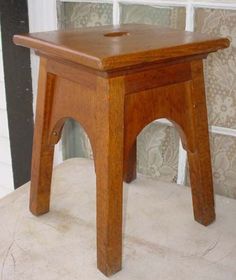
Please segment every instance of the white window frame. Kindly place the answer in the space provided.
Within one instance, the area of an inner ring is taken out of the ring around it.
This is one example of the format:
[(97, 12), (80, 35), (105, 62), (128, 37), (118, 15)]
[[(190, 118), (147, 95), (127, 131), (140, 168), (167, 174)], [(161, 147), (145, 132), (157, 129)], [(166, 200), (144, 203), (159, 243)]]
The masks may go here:
[[(120, 4), (142, 4), (154, 6), (169, 7), (186, 7), (186, 22), (185, 31), (194, 31), (194, 13), (196, 8), (208, 8), (230, 10), (236, 10), (236, 4), (235, 0), (217, 0), (219, 1), (211, 0), (207, 1), (203, 0), (136, 0), (67, 0), (59, 0), (62, 2), (79, 2), (102, 3), (113, 3), (113, 25), (119, 25), (120, 21)], [(33, 15), (30, 18), (30, 28), (31, 31), (41, 31), (46, 30), (57, 29), (57, 25), (56, 0), (44, 0), (38, 1), (32, 0), (28, 0), (29, 4), (29, 15)], [(187, 156), (185, 151), (182, 146), (181, 142), (180, 140), (179, 147), (178, 172), (177, 181), (178, 184), (185, 184), (186, 174), (186, 170)], [(226, 135), (227, 136), (236, 137), (236, 129), (229, 128), (217, 126), (210, 126), (209, 131), (214, 134)], [(169, 122), (163, 119), (164, 120), (156, 120), (160, 123), (171, 125)], [(43, 19), (35, 17), (35, 12), (41, 15), (44, 15)], [(61, 155), (58, 155), (58, 162), (62, 161)], [(32, 64), (33, 68), (37, 67), (37, 65)], [(58, 153), (61, 153), (61, 150), (59, 149)]]

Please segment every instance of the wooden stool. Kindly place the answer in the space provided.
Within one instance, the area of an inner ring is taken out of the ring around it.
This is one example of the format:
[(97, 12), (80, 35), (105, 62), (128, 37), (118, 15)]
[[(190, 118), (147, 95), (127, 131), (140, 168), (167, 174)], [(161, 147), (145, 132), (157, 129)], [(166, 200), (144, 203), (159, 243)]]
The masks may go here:
[(115, 27), (110, 26), (63, 31), (57, 31), (15, 36), (13, 40), (16, 44), (35, 49), (41, 59), (34, 138), (31, 182), (30, 209), (33, 214), (40, 215), (49, 212), (50, 192), (54, 146), (60, 138), (63, 125), (68, 118), (73, 118), (82, 124), (90, 139), (95, 161), (97, 192), (97, 258), (98, 268), (108, 277), (121, 269), (122, 249), (122, 181), (130, 182), (136, 178), (136, 137), (146, 125), (158, 118), (167, 118), (173, 123), (180, 133), (183, 145), (188, 153), (194, 214), (195, 220), (204, 225), (208, 225), (215, 219), (214, 202), (206, 104), (204, 87), (203, 60), (210, 53), (229, 46), (228, 38), (213, 38), (200, 34), (147, 25), (129, 24)]

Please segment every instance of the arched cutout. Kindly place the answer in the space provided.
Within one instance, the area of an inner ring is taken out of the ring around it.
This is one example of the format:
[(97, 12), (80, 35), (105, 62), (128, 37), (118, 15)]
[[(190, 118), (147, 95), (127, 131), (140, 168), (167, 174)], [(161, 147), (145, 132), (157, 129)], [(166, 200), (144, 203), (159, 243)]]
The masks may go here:
[(95, 156), (95, 143), (93, 142), (93, 138), (92, 133), (90, 128), (85, 126), (81, 122), (74, 118), (70, 117), (64, 117), (60, 119), (51, 126), (49, 137), (49, 142), (52, 146), (53, 145), (57, 144), (60, 139), (61, 139), (62, 133), (63, 128), (66, 122), (70, 120), (73, 120), (80, 125), (87, 136), (90, 143), (93, 155), (94, 158)]

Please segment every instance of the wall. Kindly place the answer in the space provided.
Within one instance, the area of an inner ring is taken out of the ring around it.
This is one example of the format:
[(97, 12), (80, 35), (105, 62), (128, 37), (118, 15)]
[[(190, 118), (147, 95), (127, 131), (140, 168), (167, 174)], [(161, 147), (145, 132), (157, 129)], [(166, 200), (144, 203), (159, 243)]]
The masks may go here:
[(3, 65), (2, 54), (2, 50), (1, 33), (0, 36), (0, 197), (1, 197), (14, 190), (12, 167), (10, 148), (10, 144), (8, 126), (7, 114), (6, 105), (5, 89), (4, 80)]

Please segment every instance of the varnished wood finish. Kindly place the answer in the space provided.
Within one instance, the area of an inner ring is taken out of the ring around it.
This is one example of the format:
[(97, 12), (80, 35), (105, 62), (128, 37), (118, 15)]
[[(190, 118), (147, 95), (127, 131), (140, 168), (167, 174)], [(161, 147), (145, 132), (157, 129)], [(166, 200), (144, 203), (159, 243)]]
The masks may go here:
[[(18, 44), (34, 48), (41, 57), (39, 83), (33, 153), (30, 208), (33, 214), (40, 215), (49, 211), (51, 177), (54, 145), (59, 141), (63, 125), (68, 118), (73, 118), (83, 126), (90, 140), (95, 160), (97, 196), (97, 266), (108, 277), (121, 269), (122, 251), (122, 181), (130, 182), (136, 178), (136, 137), (146, 125), (158, 118), (166, 118), (173, 122), (180, 134), (184, 147), (187, 151), (189, 160), (194, 216), (196, 221), (204, 225), (210, 224), (215, 218), (213, 189), (204, 83), (202, 61), (209, 53), (228, 46), (229, 40), (222, 38), (210, 38), (204, 35), (167, 29), (160, 29), (155, 26), (141, 25), (125, 25), (121, 27), (105, 27), (31, 34), (27, 36), (15, 36), (14, 41)], [(119, 32), (118, 37), (113, 32)]]
[[(229, 45), (228, 39), (216, 37), (211, 37), (207, 35), (165, 28), (160, 28), (156, 26), (137, 24), (128, 24), (121, 26), (108, 26), (78, 29), (67, 31), (55, 31), (30, 34), (26, 36), (18, 35), (14, 37), (14, 43), (32, 48), (51, 56), (81, 64), (96, 69), (103, 70), (107, 70), (147, 63), (160, 61), (164, 61), (181, 57), (194, 55), (212, 52)], [(112, 33), (117, 36), (104, 36)], [(119, 36), (123, 31), (127, 35)]]
[(98, 81), (97, 93), (99, 96), (99, 107), (96, 112), (96, 155), (95, 163), (96, 165), (97, 191), (97, 245), (98, 267), (104, 274), (108, 276), (113, 274), (121, 269), (122, 239), (122, 192), (123, 168), (124, 114), (124, 81), (123, 77), (110, 79), (109, 81), (100, 78)]
[(31, 212), (36, 215), (40, 215), (49, 212), (51, 178), (52, 174), (53, 160), (54, 146), (49, 143), (49, 131), (51, 116), (51, 110), (53, 102), (54, 90), (55, 82), (56, 78), (54, 75), (47, 72), (47, 60), (41, 58), (40, 68), (38, 88), (37, 107), (35, 122), (35, 129), (33, 143), (32, 163), (31, 176), (30, 206)]
[(192, 81), (192, 88), (191, 101), (193, 109), (190, 116), (193, 120), (192, 125), (192, 129), (194, 141), (194, 145), (192, 151), (188, 149), (188, 158), (190, 170), (191, 170), (190, 175), (192, 195), (194, 214), (195, 220), (204, 225), (207, 225), (215, 219), (213, 192), (213, 184), (212, 177), (211, 160), (209, 142), (208, 124), (207, 117), (207, 113), (205, 97), (203, 66), (202, 61), (194, 61), (191, 63)]

